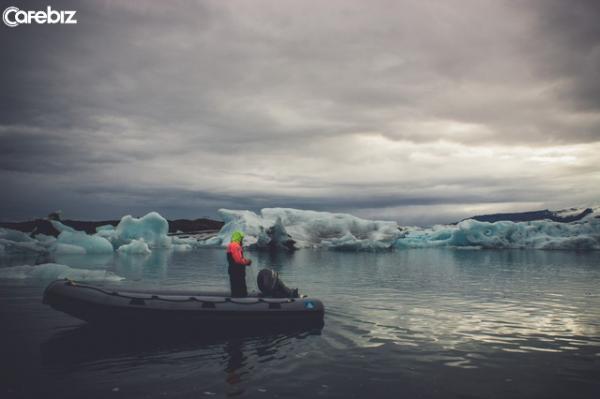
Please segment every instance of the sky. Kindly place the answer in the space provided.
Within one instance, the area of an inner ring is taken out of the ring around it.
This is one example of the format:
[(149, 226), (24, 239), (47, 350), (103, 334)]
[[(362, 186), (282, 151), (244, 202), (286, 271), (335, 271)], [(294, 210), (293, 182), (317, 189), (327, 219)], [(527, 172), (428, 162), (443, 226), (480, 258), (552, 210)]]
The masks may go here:
[(23, 10), (76, 10), (77, 25), (0, 25), (0, 221), (27, 220), (60, 209), (66, 218), (96, 220), (157, 211), (167, 218), (217, 217), (218, 208), (258, 210), (265, 207), (285, 207), (349, 213), (366, 218), (396, 220), (405, 226), (452, 222), (477, 214), (598, 205), (600, 196), (600, 1), (498, 0), (412, 1), (290, 0), (146, 1), (26, 2), (1, 0), (1, 10), (13, 5)]

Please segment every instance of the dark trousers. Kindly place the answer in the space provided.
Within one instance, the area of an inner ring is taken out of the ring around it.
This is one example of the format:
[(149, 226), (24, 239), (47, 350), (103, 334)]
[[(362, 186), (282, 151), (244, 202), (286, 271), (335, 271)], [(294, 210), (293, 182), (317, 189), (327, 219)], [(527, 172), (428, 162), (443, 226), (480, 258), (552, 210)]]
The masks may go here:
[(247, 297), (247, 288), (245, 278), (246, 273), (245, 266), (234, 265), (230, 265), (228, 269), (231, 289), (231, 297)]

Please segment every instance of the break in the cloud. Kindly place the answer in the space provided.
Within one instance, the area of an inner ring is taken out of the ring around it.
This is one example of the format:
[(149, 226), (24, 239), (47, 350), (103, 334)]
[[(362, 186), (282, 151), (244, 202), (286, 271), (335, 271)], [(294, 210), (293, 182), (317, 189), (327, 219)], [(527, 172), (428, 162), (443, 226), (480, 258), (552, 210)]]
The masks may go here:
[[(112, 2), (52, 2), (55, 9), (78, 9), (77, 26), (1, 26), (0, 183), (4, 189), (0, 219), (18, 219), (39, 216), (59, 207), (72, 217), (99, 218), (157, 210), (170, 217), (212, 216), (219, 207), (258, 209), (269, 205), (349, 212), (363, 216), (420, 224), (452, 221), (477, 213), (553, 208), (598, 202), (600, 195), (600, 7), (596, 1), (530, 1), (464, 0), (453, 2), (393, 1), (251, 1)], [(48, 4), (10, 2), (22, 9), (44, 9)]]

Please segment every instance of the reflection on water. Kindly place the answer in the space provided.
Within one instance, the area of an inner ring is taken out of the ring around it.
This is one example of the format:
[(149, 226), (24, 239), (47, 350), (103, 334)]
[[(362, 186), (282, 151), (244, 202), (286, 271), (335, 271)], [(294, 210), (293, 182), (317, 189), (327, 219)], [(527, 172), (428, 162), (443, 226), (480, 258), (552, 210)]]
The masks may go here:
[[(28, 281), (29, 286), (2, 284), (2, 317), (6, 319), (3, 342), (17, 342), (3, 359), (12, 359), (24, 348), (39, 348), (21, 356), (22, 367), (8, 362), (16, 380), (28, 380), (32, 373), (61, 395), (106, 397), (115, 388), (129, 397), (200, 396), (289, 397), (364, 397), (368, 396), (395, 397), (400, 393), (408, 397), (541, 397), (556, 396), (599, 397), (600, 384), (600, 252), (490, 251), (437, 249), (376, 253), (350, 253), (304, 250), (291, 254), (247, 253), (254, 261), (254, 271), (266, 266), (278, 270), (286, 284), (325, 301), (325, 328), (321, 331), (274, 331), (275, 326), (250, 326), (239, 331), (196, 332), (176, 331), (124, 331), (117, 325), (99, 332), (38, 303), (45, 282)], [(227, 266), (221, 249), (210, 249), (188, 253), (157, 251), (147, 256), (113, 256), (104, 267), (126, 278), (125, 285), (215, 289), (227, 287)], [(68, 260), (79, 265), (86, 259)], [(68, 381), (71, 390), (60, 388)], [(249, 289), (256, 288), (249, 276)], [(22, 390), (32, 389), (24, 383)]]
[[(354, 302), (351, 308), (338, 301), (329, 304), (329, 320), (344, 326), (340, 341), (349, 340), (351, 345), (366, 347), (392, 342), (401, 346), (435, 347), (441, 350), (458, 349), (480, 345), (480, 350), (521, 352), (574, 350), (582, 346), (598, 346), (600, 334), (597, 285), (590, 283), (590, 279), (598, 281), (599, 274), (595, 264), (567, 266), (561, 261), (572, 262), (579, 254), (562, 254), (534, 251), (497, 252), (435, 251), (424, 259), (415, 251), (394, 256), (396, 264), (392, 265), (383, 261), (385, 257), (378, 257), (373, 269), (347, 280), (346, 285), (358, 280), (367, 287), (378, 287), (370, 292), (368, 298), (356, 302), (349, 293), (337, 293), (336, 297)], [(465, 358), (461, 366), (476, 361)], [(583, 260), (595, 261), (592, 256)], [(583, 342), (578, 337), (587, 337)]]
[[(322, 325), (307, 329), (273, 328), (250, 328), (244, 332), (227, 330), (204, 332), (159, 330), (151, 331), (124, 332), (109, 328), (98, 329), (87, 324), (56, 334), (40, 345), (42, 364), (51, 376), (59, 376), (73, 372), (89, 374), (97, 377), (106, 373), (114, 374), (127, 373), (143, 364), (146, 370), (168, 368), (169, 378), (165, 373), (164, 380), (179, 380), (184, 376), (195, 375), (194, 369), (207, 370), (224, 383), (205, 392), (212, 394), (222, 390), (229, 395), (244, 393), (256, 373), (260, 374), (261, 363), (267, 363), (274, 360), (285, 362), (289, 357), (302, 350), (303, 342), (307, 337), (321, 335)], [(189, 390), (184, 387), (181, 392)]]
[(153, 280), (162, 280), (166, 278), (167, 274), (167, 264), (172, 252), (168, 250), (154, 250), (149, 254), (135, 254), (131, 255), (118, 253), (115, 255), (114, 268), (116, 274), (125, 278), (130, 281)]
[[(244, 364), (243, 348), (247, 346), (248, 352), (255, 352), (261, 357), (274, 355), (290, 341), (303, 339), (311, 335), (320, 335), (323, 325), (306, 328), (249, 328), (243, 331), (236, 330), (176, 331), (165, 328), (153, 331), (143, 330), (127, 332), (110, 327), (102, 327), (82, 324), (74, 328), (58, 332), (40, 345), (44, 365), (55, 368), (76, 366), (80, 368), (95, 364), (104, 359), (120, 359), (120, 362), (132, 361), (137, 362), (140, 358), (157, 359), (176, 353), (180, 356), (192, 357), (202, 355), (216, 347), (223, 349), (228, 358), (225, 369), (227, 373), (238, 371)], [(223, 356), (212, 356), (219, 359)]]
[(106, 268), (113, 258), (113, 253), (91, 254), (84, 255), (76, 254), (62, 254), (58, 253), (56, 254), (52, 254), (48, 261), (50, 262), (62, 264), (75, 268), (82, 269), (90, 269), (92, 268), (97, 269)]

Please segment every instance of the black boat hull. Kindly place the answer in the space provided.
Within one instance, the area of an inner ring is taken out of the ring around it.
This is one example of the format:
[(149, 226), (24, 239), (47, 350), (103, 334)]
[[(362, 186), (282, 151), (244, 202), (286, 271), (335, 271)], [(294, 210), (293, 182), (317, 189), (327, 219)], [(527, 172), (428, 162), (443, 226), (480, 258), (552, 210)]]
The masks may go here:
[(214, 293), (171, 291), (153, 292), (120, 288), (116, 290), (79, 283), (68, 280), (55, 280), (45, 289), (43, 301), (55, 309), (93, 324), (111, 325), (115, 323), (133, 326), (162, 325), (179, 325), (202, 328), (219, 327), (232, 324), (261, 326), (294, 325), (317, 325), (323, 323), (324, 307), (320, 300), (311, 298), (263, 298), (259, 297), (235, 298)]

